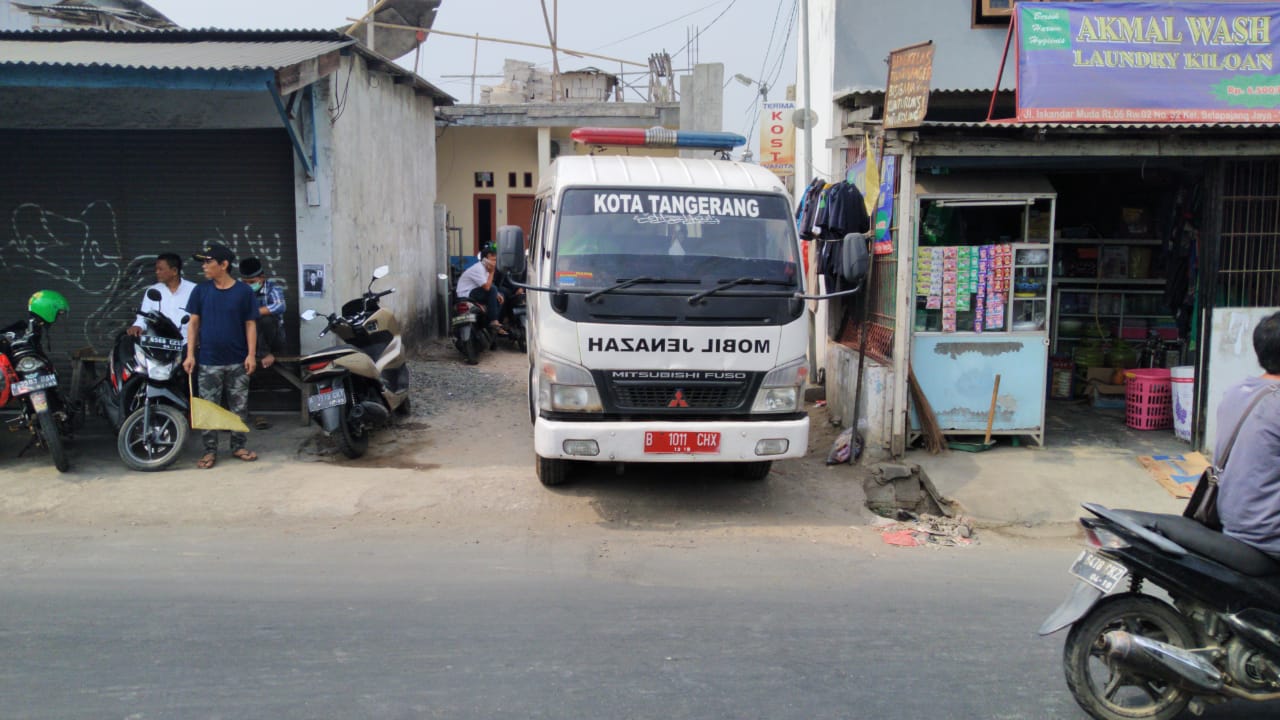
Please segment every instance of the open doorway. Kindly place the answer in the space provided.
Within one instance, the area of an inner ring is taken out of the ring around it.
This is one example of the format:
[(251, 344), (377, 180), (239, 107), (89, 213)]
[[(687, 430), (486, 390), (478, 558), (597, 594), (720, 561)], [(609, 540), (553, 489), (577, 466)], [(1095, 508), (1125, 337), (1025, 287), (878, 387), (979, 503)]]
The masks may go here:
[(476, 194), (473, 201), (474, 223), (474, 245), (472, 249), (472, 255), (476, 255), (485, 244), (494, 242), (496, 226), (496, 196), (492, 194)]

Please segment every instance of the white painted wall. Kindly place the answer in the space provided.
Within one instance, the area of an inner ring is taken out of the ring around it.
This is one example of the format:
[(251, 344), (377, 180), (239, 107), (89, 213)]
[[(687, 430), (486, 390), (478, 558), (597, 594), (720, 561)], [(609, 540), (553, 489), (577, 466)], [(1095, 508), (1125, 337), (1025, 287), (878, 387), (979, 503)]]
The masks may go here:
[[(410, 84), (394, 84), (389, 74), (369, 71), (362, 56), (352, 55), (342, 59), (342, 67), (330, 79), (330, 97), (340, 99), (341, 110), (326, 132), (326, 114), (320, 112), (321, 138), (330, 149), (321, 160), (322, 172), (318, 180), (321, 206), (309, 207), (300, 173), (300, 263), (319, 262), (325, 251), (322, 237), (301, 237), (304, 218), (308, 226), (321, 227), (326, 214), (330, 221), (329, 273), (324, 308), (335, 308), (364, 292), (375, 266), (389, 264), (393, 273), (378, 283), (378, 288), (396, 287), (397, 293), (384, 299), (403, 324), (407, 342), (414, 342), (414, 335), (433, 334), (431, 313), (438, 311), (435, 288), (437, 268), (433, 211), (437, 191), (434, 110), (430, 96), (416, 96)], [(346, 76), (351, 62), (357, 63), (349, 83)], [(303, 332), (304, 352), (310, 333)], [(340, 93), (332, 93), (340, 80)], [(326, 174), (331, 187), (324, 187)]]
[(826, 395), (829, 417), (843, 427), (858, 427), (864, 439), (864, 462), (884, 461), (890, 457), (892, 430), (890, 425), (893, 381), (893, 370), (868, 358), (865, 364), (865, 375), (858, 409), (852, 406), (857, 381), (858, 355), (856, 351), (836, 343), (827, 345), (826, 372)]
[(1253, 330), (1262, 319), (1280, 310), (1278, 307), (1247, 307), (1243, 308), (1218, 308), (1213, 311), (1209, 348), (1209, 368), (1207, 413), (1205, 419), (1205, 455), (1211, 454), (1216, 445), (1217, 435), (1217, 416), (1222, 397), (1226, 390), (1247, 378), (1262, 375), (1263, 371), (1257, 360), (1252, 341)]

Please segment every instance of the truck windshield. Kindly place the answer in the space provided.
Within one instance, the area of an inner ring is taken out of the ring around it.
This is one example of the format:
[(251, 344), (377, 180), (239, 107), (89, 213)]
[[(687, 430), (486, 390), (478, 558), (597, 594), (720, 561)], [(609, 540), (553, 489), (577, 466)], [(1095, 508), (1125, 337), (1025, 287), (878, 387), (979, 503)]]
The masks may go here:
[[(596, 289), (639, 277), (667, 283), (686, 283), (692, 288), (709, 288), (744, 276), (765, 281), (775, 293), (781, 287), (799, 287), (798, 247), (788, 202), (783, 196), (766, 194), (681, 191), (666, 189), (592, 189), (568, 189), (563, 196), (556, 235), (554, 271), (557, 286)], [(644, 283), (631, 286), (643, 292)]]

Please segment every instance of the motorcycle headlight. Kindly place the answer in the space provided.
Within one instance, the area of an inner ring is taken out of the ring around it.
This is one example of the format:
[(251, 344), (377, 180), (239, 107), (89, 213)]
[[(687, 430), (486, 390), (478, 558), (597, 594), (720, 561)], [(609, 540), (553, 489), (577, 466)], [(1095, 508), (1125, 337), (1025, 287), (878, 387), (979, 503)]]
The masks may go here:
[(803, 357), (771, 370), (765, 378), (754, 400), (751, 413), (785, 413), (794, 412), (800, 409), (804, 383), (807, 377), (807, 367)]
[(170, 377), (175, 367), (175, 363), (158, 361), (147, 357), (145, 365), (148, 378), (154, 381), (167, 381)]
[(547, 411), (572, 412), (603, 412), (603, 407), (594, 380), (589, 372), (581, 367), (561, 361), (543, 359), (540, 363), (539, 400), (540, 408)]
[(16, 366), (17, 371), (23, 373), (31, 373), (40, 370), (46, 365), (40, 358), (28, 355), (20, 359)]

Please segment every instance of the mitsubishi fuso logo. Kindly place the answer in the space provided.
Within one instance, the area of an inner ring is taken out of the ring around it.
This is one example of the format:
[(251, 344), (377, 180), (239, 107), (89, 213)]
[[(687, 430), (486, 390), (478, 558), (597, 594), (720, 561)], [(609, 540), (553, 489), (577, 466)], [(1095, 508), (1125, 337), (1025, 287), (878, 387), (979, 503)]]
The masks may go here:
[(683, 390), (677, 389), (672, 399), (668, 404), (668, 408), (688, 408), (689, 406), (684, 397)]

